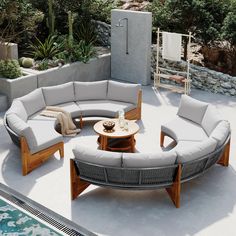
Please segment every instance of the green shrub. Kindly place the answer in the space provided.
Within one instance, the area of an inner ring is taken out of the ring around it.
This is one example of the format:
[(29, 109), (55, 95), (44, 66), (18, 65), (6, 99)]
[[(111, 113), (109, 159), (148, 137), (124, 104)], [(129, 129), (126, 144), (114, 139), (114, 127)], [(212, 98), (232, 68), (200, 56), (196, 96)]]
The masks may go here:
[(63, 46), (64, 46), (62, 42), (60, 43), (59, 44), (56, 40), (57, 37), (54, 35), (49, 35), (47, 39), (43, 42), (36, 38), (36, 44), (31, 43), (30, 47), (31, 51), (31, 55), (36, 59), (51, 59), (56, 56), (62, 50)]
[(0, 75), (6, 78), (14, 79), (15, 78), (22, 76), (22, 72), (21, 71), (20, 66), (17, 60), (0, 60)]
[(37, 69), (40, 70), (40, 71), (49, 69), (49, 60), (45, 59), (41, 61), (40, 61), (37, 66)]
[(155, 31), (158, 26), (161, 30), (170, 31), (181, 33), (186, 33), (191, 32), (197, 39), (199, 41), (206, 45), (207, 44), (219, 40), (221, 27), (229, 9), (229, 5), (232, 0), (216, 0), (212, 1), (206, 0), (174, 0), (176, 1), (167, 0), (165, 1), (153, 0), (151, 4), (148, 6), (148, 10), (153, 13), (153, 24)]
[(92, 57), (96, 56), (96, 51), (92, 43), (87, 43), (83, 40), (80, 40), (79, 42), (75, 40), (73, 40), (72, 45), (69, 41), (68, 38), (61, 37), (62, 41), (64, 38), (64, 46), (63, 50), (59, 53), (58, 53), (56, 57), (53, 58), (53, 61), (56, 61), (58, 59), (60, 60), (60, 64), (69, 63), (79, 61), (83, 61), (81, 62), (87, 63)]

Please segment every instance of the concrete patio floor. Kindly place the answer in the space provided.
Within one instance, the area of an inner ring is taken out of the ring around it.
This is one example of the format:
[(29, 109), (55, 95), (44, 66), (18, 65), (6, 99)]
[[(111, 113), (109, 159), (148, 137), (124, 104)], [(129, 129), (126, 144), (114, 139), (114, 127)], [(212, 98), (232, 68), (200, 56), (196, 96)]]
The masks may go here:
[[(107, 189), (94, 186), (90, 186), (81, 196), (72, 202), (70, 196), (69, 160), (72, 156), (72, 148), (78, 143), (86, 145), (92, 148), (97, 148), (96, 135), (92, 128), (94, 122), (87, 122), (83, 130), (76, 138), (65, 138), (65, 158), (60, 160), (58, 154), (40, 167), (25, 177), (21, 176), (21, 163), (19, 150), (11, 141), (3, 125), (3, 113), (0, 114), (0, 181), (23, 194), (99, 235), (159, 235), (175, 236), (192, 235), (236, 235), (236, 157), (236, 98), (213, 94), (198, 90), (193, 90), (191, 96), (200, 100), (212, 103), (219, 109), (224, 118), (230, 121), (232, 130), (230, 166), (227, 168), (216, 165), (203, 176), (182, 185), (181, 200), (181, 208), (176, 209), (169, 198), (165, 190), (141, 191), (127, 191)], [(137, 142), (136, 146), (138, 152), (150, 152), (159, 149), (159, 143), (160, 125), (170, 120), (175, 116), (181, 95), (165, 91), (155, 92), (151, 86), (143, 87), (143, 100), (142, 121), (138, 122), (141, 128), (140, 132), (136, 137)]]

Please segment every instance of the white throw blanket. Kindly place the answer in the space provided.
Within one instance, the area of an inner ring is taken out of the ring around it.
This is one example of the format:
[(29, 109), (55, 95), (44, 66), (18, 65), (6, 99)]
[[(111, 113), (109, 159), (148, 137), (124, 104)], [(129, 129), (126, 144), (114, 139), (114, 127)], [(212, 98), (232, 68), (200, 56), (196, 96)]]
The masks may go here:
[(81, 130), (76, 128), (76, 127), (72, 120), (70, 113), (67, 112), (60, 107), (54, 106), (47, 106), (46, 109), (41, 112), (40, 115), (48, 117), (58, 118), (57, 119), (61, 127), (61, 134), (64, 136), (74, 136), (78, 134)]
[(182, 60), (181, 59), (182, 38), (182, 35), (177, 33), (175, 33), (163, 32), (162, 36), (163, 42), (162, 41), (163, 48), (162, 55), (163, 59), (178, 61)]

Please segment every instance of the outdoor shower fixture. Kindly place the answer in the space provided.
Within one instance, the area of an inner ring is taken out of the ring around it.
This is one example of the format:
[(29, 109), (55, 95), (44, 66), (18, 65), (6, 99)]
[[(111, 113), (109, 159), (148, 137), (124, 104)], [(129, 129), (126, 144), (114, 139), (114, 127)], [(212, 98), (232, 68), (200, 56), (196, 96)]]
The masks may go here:
[(126, 21), (126, 52), (127, 56), (129, 53), (128, 36), (129, 32), (128, 23), (128, 18), (121, 18), (123, 19), (119, 19), (118, 24), (117, 23), (116, 27), (123, 27), (125, 26), (121, 24), (122, 21)]

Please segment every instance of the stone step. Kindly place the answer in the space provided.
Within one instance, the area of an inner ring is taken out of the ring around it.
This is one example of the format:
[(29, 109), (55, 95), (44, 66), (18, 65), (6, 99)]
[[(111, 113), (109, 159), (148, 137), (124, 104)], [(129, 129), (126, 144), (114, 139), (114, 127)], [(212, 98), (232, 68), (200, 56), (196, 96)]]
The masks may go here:
[(0, 93), (0, 112), (6, 111), (8, 107), (8, 103), (7, 96), (5, 95)]

